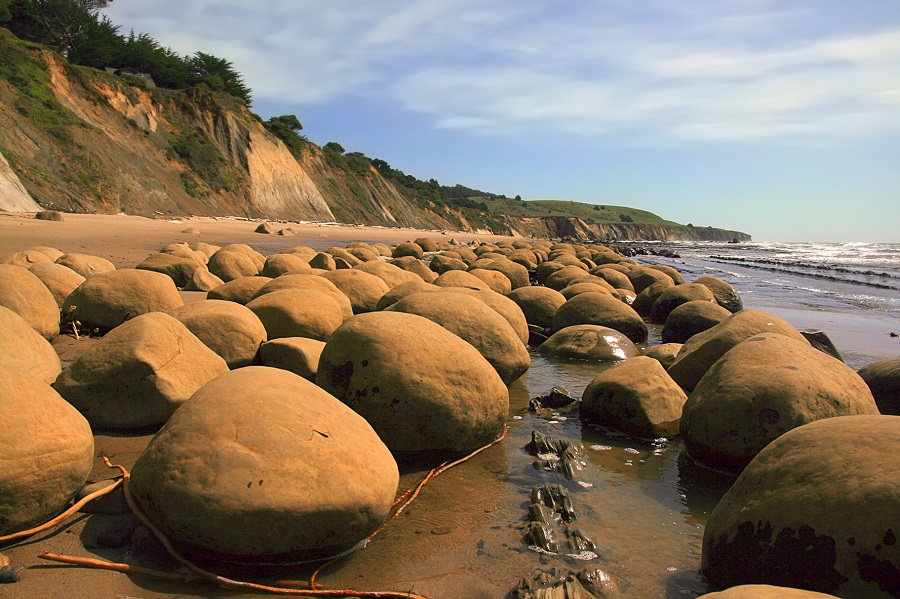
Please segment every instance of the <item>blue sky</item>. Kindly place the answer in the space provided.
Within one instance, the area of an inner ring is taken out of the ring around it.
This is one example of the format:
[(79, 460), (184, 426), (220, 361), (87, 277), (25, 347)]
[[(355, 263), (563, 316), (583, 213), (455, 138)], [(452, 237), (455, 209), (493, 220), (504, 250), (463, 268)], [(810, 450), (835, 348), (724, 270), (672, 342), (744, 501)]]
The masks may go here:
[(231, 60), (253, 91), (253, 110), (264, 117), (296, 113), (310, 139), (320, 145), (333, 140), (418, 177), (531, 199), (563, 199), (647, 209), (673, 221), (743, 230), (756, 240), (900, 242), (900, 4), (895, 0), (641, 0), (417, 0), (261, 0), (114, 0), (105, 11), (124, 31), (145, 32), (181, 54), (205, 51)]

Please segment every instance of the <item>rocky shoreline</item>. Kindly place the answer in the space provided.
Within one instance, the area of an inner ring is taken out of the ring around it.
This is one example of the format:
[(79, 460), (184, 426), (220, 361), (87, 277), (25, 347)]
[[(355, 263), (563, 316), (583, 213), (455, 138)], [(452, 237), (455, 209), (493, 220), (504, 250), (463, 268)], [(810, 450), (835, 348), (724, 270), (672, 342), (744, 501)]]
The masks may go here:
[[(183, 573), (156, 537), (170, 541), (177, 554), (212, 570), (271, 583), (284, 578), (261, 564), (305, 562), (344, 554), (380, 532), (419, 485), (469, 457), (497, 451), (513, 419), (511, 391), (531, 368), (530, 350), (596, 365), (601, 371), (574, 402), (537, 398), (533, 408), (553, 422), (574, 418), (640, 439), (681, 436), (691, 460), (738, 477), (709, 519), (702, 545), (702, 573), (717, 588), (762, 584), (854, 597), (893, 596), (900, 584), (895, 536), (900, 484), (889, 458), (900, 453), (899, 360), (884, 360), (857, 372), (813, 345), (789, 323), (768, 312), (746, 308), (730, 283), (709, 275), (689, 282), (675, 267), (639, 264), (611, 247), (482, 236), (470, 239), (409, 231), (301, 227), (265, 256), (245, 242), (260, 239), (247, 223), (229, 223), (214, 232), (211, 223), (135, 222), (96, 220), (96, 235), (51, 229), (68, 223), (16, 220), (2, 244), (8, 255), (0, 268), (0, 312), (7, 334), (0, 356), (0, 397), (17, 418), (0, 436), (10, 466), (0, 480), (0, 535), (16, 533), (55, 517), (92, 480), (121, 485), (102, 457), (126, 468), (128, 485), (83, 508), (76, 537), (43, 533), (24, 541), (3, 541), (10, 563), (3, 566), (18, 597), (39, 597), (68, 585), (66, 576), (108, 582), (105, 593), (134, 593), (129, 579), (116, 574), (46, 568), (35, 551), (59, 551)], [(594, 597), (629, 596), (627, 579), (603, 568), (578, 566), (578, 552), (596, 553), (598, 542), (573, 527), (588, 518), (552, 487), (535, 487), (522, 536), (562, 569), (527, 572), (505, 589), (514, 597), (573, 596), (575, 586)], [(579, 479), (584, 447), (534, 432), (528, 453), (561, 484)], [(203, 593), (185, 580), (206, 577), (197, 570), (140, 587), (146, 596)], [(91, 582), (72, 596), (98, 596)], [(430, 596), (470, 596), (463, 589)], [(651, 333), (662, 326), (662, 344)]]

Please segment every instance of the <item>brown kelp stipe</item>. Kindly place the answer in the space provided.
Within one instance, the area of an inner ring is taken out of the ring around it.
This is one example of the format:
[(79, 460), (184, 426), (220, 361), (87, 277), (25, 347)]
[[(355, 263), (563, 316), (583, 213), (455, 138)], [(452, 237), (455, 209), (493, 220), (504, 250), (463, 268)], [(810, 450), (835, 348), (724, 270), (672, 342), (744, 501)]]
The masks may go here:
[(71, 517), (91, 501), (111, 492), (123, 484), (123, 480), (118, 480), (114, 484), (94, 492), (86, 496), (58, 516), (47, 522), (34, 528), (10, 534), (4, 536), (0, 536), (0, 545), (4, 545), (8, 543), (49, 529), (63, 522)]
[[(488, 444), (455, 461), (448, 461), (429, 471), (420, 483), (415, 487), (406, 491), (395, 500), (391, 508), (397, 507), (396, 511), (377, 529), (365, 539), (369, 541), (377, 535), (415, 499), (427, 482), (451, 468), (467, 461), (483, 451), (502, 441), (508, 432), (508, 426), (504, 424), (502, 431), (496, 439)], [(322, 570), (339, 559), (339, 557), (328, 561), (318, 568), (311, 576), (309, 583), (311, 589), (316, 589), (316, 579)], [(287, 584), (296, 585), (295, 581), (283, 581)]]

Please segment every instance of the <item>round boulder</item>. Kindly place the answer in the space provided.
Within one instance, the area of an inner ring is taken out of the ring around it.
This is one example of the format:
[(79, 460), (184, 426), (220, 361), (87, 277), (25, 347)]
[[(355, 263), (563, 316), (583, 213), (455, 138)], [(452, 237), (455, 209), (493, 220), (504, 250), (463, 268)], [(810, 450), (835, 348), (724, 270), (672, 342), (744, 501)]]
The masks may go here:
[(653, 306), (657, 299), (661, 296), (663, 292), (670, 288), (674, 287), (675, 284), (666, 279), (651, 284), (643, 289), (635, 297), (631, 304), (634, 309), (642, 316), (649, 316)]
[[(522, 265), (503, 257), (494, 260), (490, 263), (484, 266), (478, 267), (488, 270), (496, 271), (502, 273), (510, 280), (511, 288), (514, 289), (530, 286), (530, 278), (529, 271)], [(469, 270), (475, 270), (473, 267)]]
[(468, 272), (461, 270), (448, 270), (436, 278), (432, 283), (439, 287), (454, 287), (486, 290), (490, 290), (490, 286), (481, 279)]
[(244, 277), (248, 277), (258, 275), (261, 268), (252, 257), (240, 252), (227, 250), (223, 248), (211, 256), (207, 265), (208, 270), (224, 281), (227, 282)]
[[(505, 296), (512, 291), (512, 284), (509, 278), (500, 271), (483, 268), (475, 268), (468, 273), (484, 282), (494, 291)], [(521, 289), (527, 287), (518, 287)]]
[(264, 342), (260, 348), (260, 360), (262, 365), (287, 370), (314, 382), (321, 354), (325, 346), (325, 342), (313, 339), (300, 337), (287, 337)]
[(517, 304), (505, 296), (488, 289), (480, 290), (456, 287), (442, 288), (446, 291), (465, 294), (477, 298), (504, 318), (511, 326), (522, 342), (527, 346), (530, 334), (527, 321), (522, 311)]
[(885, 415), (900, 415), (900, 358), (879, 361), (868, 365), (858, 371), (858, 373), (870, 389), (880, 412)]
[(432, 284), (419, 280), (413, 280), (398, 285), (392, 288), (381, 297), (378, 302), (376, 307), (376, 311), (380, 311), (385, 309), (407, 296), (415, 293), (435, 291), (443, 289)]
[(841, 597), (897, 598), (900, 546), (897, 542), (900, 498), (900, 470), (891, 456), (900, 455), (900, 417), (871, 415), (830, 418), (795, 428), (772, 442), (755, 457), (713, 510), (704, 531), (701, 566), (708, 580), (718, 588), (747, 584), (763, 584), (802, 588)]
[(34, 378), (49, 384), (53, 383), (61, 372), (61, 365), (59, 357), (49, 342), (28, 325), (22, 317), (7, 308), (0, 306), (0, 330), (4, 331), (0, 339), (0, 366), (17, 372), (29, 378)]
[(413, 242), (404, 242), (395, 246), (392, 253), (392, 257), (395, 258), (406, 256), (411, 256), (418, 259), (422, 259), (424, 256), (424, 251), (422, 247)]
[(218, 299), (235, 302), (244, 305), (253, 299), (258, 291), (265, 285), (273, 280), (272, 278), (259, 276), (249, 276), (233, 280), (219, 285), (208, 291), (207, 299)]
[(651, 322), (659, 324), (665, 323), (668, 316), (671, 311), (681, 305), (689, 302), (698, 301), (703, 301), (715, 304), (715, 299), (712, 293), (706, 286), (699, 284), (679, 284), (664, 290), (654, 302), (650, 311), (650, 316)]
[(645, 341), (649, 333), (646, 325), (638, 314), (632, 308), (615, 297), (607, 293), (588, 292), (580, 294), (570, 299), (558, 309), (553, 318), (553, 329), (559, 330), (569, 326), (580, 324), (593, 324), (612, 328), (624, 334), (636, 344)]
[(808, 344), (777, 334), (770, 333), (752, 337), (740, 343), (726, 353), (707, 372), (693, 391), (685, 407), (680, 429), (687, 451), (697, 461), (722, 470), (739, 473), (763, 447), (789, 430), (816, 420), (846, 415), (879, 414), (876, 404), (865, 382), (851, 369), (841, 362), (813, 348)]
[(422, 452), (469, 452), (495, 439), (502, 429), (509, 410), (509, 392), (494, 369), (474, 347), (438, 324), (415, 314), (386, 311), (359, 315), (347, 321), (334, 334), (323, 350), (316, 379), (317, 384), (343, 401), (368, 421), (393, 452), (416, 454)]
[(660, 270), (646, 266), (639, 266), (628, 271), (627, 275), (633, 286), (635, 291), (639, 296), (641, 291), (653, 284), (661, 281), (665, 281), (675, 284), (671, 277)]
[(288, 556), (293, 560), (322, 558), (339, 554), (362, 541), (386, 520), (400, 480), (395, 460), (368, 423), (342, 403), (304, 378), (283, 370), (258, 365), (229, 372), (205, 385), (190, 398), (151, 442), (132, 468), (131, 494), (150, 519), (174, 541), (204, 553), (273, 559)]
[(56, 381), (54, 388), (83, 414), (95, 429), (132, 429), (162, 425), (187, 398), (206, 382), (229, 370), (224, 360), (207, 347), (180, 322), (168, 314), (153, 312), (137, 317), (114, 329), (82, 354)]
[(759, 310), (742, 310), (709, 329), (693, 336), (685, 342), (675, 361), (668, 370), (669, 374), (684, 389), (689, 392), (693, 389), (709, 368), (714, 363), (729, 350), (742, 341), (752, 336), (767, 333), (777, 333), (808, 344), (804, 337), (790, 324), (777, 316)]
[(62, 511), (84, 484), (92, 468), (94, 453), (93, 436), (89, 425), (83, 416), (46, 383), (33, 377), (0, 366), (0, 407), (14, 425), (3, 426), (0, 430), (0, 454), (3, 464), (0, 474), (0, 536), (29, 529), (50, 519)]
[(414, 243), (420, 247), (426, 252), (435, 252), (439, 250), (437, 243), (431, 238), (427, 237), (422, 237), (414, 240)]
[(623, 334), (611, 328), (595, 325), (586, 324), (567, 327), (556, 332), (540, 345), (539, 353), (555, 356), (596, 361), (614, 361), (623, 360), (637, 356), (639, 352), (633, 343)]
[(697, 300), (684, 303), (671, 310), (665, 321), (661, 334), (662, 343), (683, 343), (692, 336), (715, 326), (731, 316), (731, 312), (713, 302), (705, 300)]
[(833, 595), (814, 592), (795, 588), (769, 585), (739, 585), (722, 591), (703, 594), (697, 599), (834, 599)]
[(63, 313), (89, 327), (97, 327), (104, 331), (115, 328), (127, 320), (151, 312), (168, 312), (182, 305), (183, 301), (171, 278), (161, 273), (143, 270), (129, 269), (120, 269), (90, 277), (69, 295), (63, 305)]
[(417, 274), (425, 282), (432, 282), (437, 278), (438, 274), (427, 266), (423, 261), (412, 256), (404, 256), (390, 260), (388, 263), (398, 267), (403, 270)]
[(60, 264), (54, 263), (40, 263), (32, 265), (29, 269), (50, 291), (60, 309), (63, 305), (65, 300), (72, 291), (85, 281), (85, 278), (71, 269)]
[(253, 311), (243, 305), (223, 300), (203, 300), (183, 305), (169, 313), (183, 324), (210, 349), (223, 358), (230, 369), (248, 366), (254, 362), (261, 344), (267, 340), (266, 329)]
[[(192, 291), (209, 292), (225, 284), (220, 278), (213, 274), (205, 267), (200, 267), (193, 271), (191, 278), (184, 287), (184, 291)], [(239, 278), (237, 281), (244, 280)]]
[(60, 333), (60, 310), (52, 294), (39, 278), (27, 269), (22, 267), (6, 264), (0, 264), (0, 305), (14, 312), (24, 319), (35, 331), (46, 339), (52, 339)]
[(405, 282), (414, 281), (423, 281), (422, 277), (415, 273), (401, 268), (393, 264), (381, 261), (369, 261), (363, 263), (356, 267), (357, 269), (379, 277), (391, 288)]
[(642, 355), (655, 359), (661, 363), (664, 368), (668, 370), (669, 366), (674, 362), (677, 354), (682, 347), (682, 343), (662, 343), (664, 344), (649, 347), (644, 350)]
[(524, 314), (529, 325), (534, 325), (546, 329), (552, 326), (553, 318), (557, 311), (567, 300), (560, 292), (543, 286), (520, 287), (506, 295), (519, 306)]
[(334, 284), (349, 300), (352, 307), (353, 314), (375, 311), (382, 296), (390, 290), (387, 284), (380, 278), (372, 274), (353, 268), (325, 272), (321, 276)]
[(572, 283), (591, 276), (585, 269), (577, 266), (565, 266), (549, 275), (544, 282), (545, 286), (558, 291), (561, 291)]
[(511, 325), (499, 314), (483, 302), (465, 294), (443, 291), (412, 294), (394, 304), (386, 310), (419, 315), (435, 322), (474, 346), (497, 371), (503, 381), (508, 385), (527, 371), (530, 365), (530, 358), (527, 348)]
[(0, 263), (8, 264), (22, 267), (27, 269), (36, 264), (53, 262), (45, 253), (34, 250), (23, 250), (0, 259)]
[(661, 264), (654, 264), (652, 265), (648, 265), (648, 267), (662, 272), (670, 277), (675, 285), (681, 285), (687, 283), (678, 270), (670, 266)]
[(117, 268), (109, 261), (103, 258), (96, 256), (84, 254), (65, 254), (56, 260), (56, 263), (61, 264), (70, 268), (85, 278), (90, 278), (95, 275), (113, 271)]
[(288, 288), (260, 295), (246, 305), (257, 316), (264, 326), (269, 340), (284, 337), (306, 337), (326, 341), (345, 319), (340, 306), (329, 294), (314, 289), (298, 288)]
[(718, 304), (733, 313), (735, 313), (743, 309), (743, 303), (740, 296), (728, 282), (713, 276), (704, 276), (695, 280), (694, 283), (705, 285), (713, 294)]
[(259, 288), (253, 298), (255, 299), (276, 291), (291, 289), (309, 289), (321, 292), (330, 297), (340, 308), (343, 319), (353, 317), (353, 308), (349, 298), (333, 283), (322, 276), (314, 274), (286, 274), (272, 280)]
[(615, 428), (629, 435), (644, 438), (672, 437), (679, 434), (679, 425), (687, 396), (669, 376), (658, 361), (646, 356), (637, 356), (614, 366), (596, 377), (584, 391), (581, 407), (582, 418)]
[(283, 253), (285, 254), (273, 254), (268, 257), (260, 274), (265, 277), (274, 278), (284, 274), (309, 272), (313, 268), (300, 255)]
[(139, 270), (145, 270), (162, 273), (172, 278), (176, 286), (183, 288), (189, 283), (195, 270), (203, 266), (204, 263), (193, 258), (186, 257), (170, 253), (156, 253), (149, 256), (136, 266), (134, 267)]

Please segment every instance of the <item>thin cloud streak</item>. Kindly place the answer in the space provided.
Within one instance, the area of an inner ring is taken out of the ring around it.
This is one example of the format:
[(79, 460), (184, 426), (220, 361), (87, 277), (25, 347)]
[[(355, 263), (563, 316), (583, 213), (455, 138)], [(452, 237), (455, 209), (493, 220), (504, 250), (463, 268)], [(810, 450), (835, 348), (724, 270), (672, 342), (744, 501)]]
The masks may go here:
[(301, 105), (357, 97), (386, 100), (431, 117), (435, 127), (485, 135), (512, 135), (540, 131), (655, 140), (771, 140), (810, 144), (900, 130), (900, 27), (860, 30), (805, 31), (795, 35), (793, 29), (814, 20), (816, 3), (799, 4), (789, 10), (764, 0), (697, 3), (662, 0), (639, 4), (618, 0), (557, 8), (535, 0), (480, 0), (359, 3), (351, 0), (296, 3), (282, 0), (255, 7), (239, 2), (139, 0), (109, 5), (114, 22), (132, 23), (180, 52), (205, 51), (231, 59), (258, 98)]

